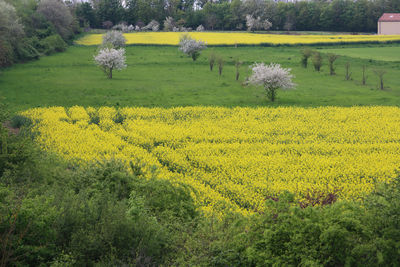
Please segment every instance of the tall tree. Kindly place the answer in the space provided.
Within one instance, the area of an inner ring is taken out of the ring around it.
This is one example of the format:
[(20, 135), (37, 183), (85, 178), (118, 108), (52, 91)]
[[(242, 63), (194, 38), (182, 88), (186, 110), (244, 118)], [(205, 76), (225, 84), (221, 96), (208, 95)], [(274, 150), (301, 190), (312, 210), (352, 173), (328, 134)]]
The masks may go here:
[(122, 0), (99, 0), (97, 12), (100, 22), (109, 21), (114, 22), (112, 23), (116, 24), (122, 21), (124, 17), (124, 9), (122, 4)]

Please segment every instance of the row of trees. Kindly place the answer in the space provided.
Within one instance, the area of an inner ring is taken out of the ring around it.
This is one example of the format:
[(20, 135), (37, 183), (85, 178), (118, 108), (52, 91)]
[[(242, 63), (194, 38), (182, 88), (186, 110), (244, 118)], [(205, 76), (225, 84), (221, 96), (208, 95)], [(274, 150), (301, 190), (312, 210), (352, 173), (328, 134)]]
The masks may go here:
[(246, 30), (246, 16), (250, 15), (254, 18), (259, 18), (263, 21), (267, 20), (272, 23), (272, 30), (292, 30), (366, 32), (375, 32), (377, 28), (377, 21), (383, 12), (400, 12), (400, 2), (396, 0), (365, 0), (301, 1), (294, 3), (277, 2), (269, 0), (223, 0), (211, 1), (203, 0), (199, 1), (191, 0), (93, 0), (89, 2), (70, 4), (79, 19), (81, 26), (87, 25), (93, 28), (103, 27), (103, 22), (111, 22), (115, 25), (123, 21), (133, 25), (147, 25), (152, 19), (162, 23), (166, 17), (171, 17), (177, 22), (178, 26), (194, 28), (202, 24), (209, 30)]
[[(310, 57), (315, 70), (316, 71), (320, 72), (321, 68), (323, 64), (323, 58), (320, 52), (312, 50), (309, 48), (305, 48), (301, 50), (301, 63), (302, 67), (307, 68), (308, 64), (308, 60)], [(335, 61), (339, 58), (339, 55), (332, 53), (328, 53), (327, 58), (329, 66), (329, 72), (331, 76), (336, 74), (335, 69), (336, 69), (335, 65)], [(380, 69), (372, 69), (373, 73), (376, 74), (379, 80), (379, 90), (385, 90), (384, 81), (384, 75), (386, 74), (386, 70)], [(346, 61), (345, 66), (345, 80), (352, 80), (351, 63)], [(367, 69), (366, 65), (363, 65), (362, 70), (362, 74), (361, 83), (364, 87), (367, 83), (367, 79), (368, 77), (366, 73)]]
[(65, 50), (68, 42), (70, 42), (76, 33), (80, 31), (79, 24), (76, 19), (74, 13), (64, 2), (57, 0), (43, 0), (39, 1), (33, 0), (0, 0), (0, 68), (12, 65), (13, 63), (35, 59), (42, 55)]

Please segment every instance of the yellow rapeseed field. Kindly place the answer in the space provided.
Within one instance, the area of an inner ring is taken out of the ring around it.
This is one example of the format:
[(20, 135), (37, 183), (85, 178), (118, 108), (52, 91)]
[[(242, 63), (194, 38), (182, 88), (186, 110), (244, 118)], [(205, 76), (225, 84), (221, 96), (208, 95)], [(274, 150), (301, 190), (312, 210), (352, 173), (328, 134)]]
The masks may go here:
[[(205, 42), (209, 45), (224, 45), (247, 44), (272, 44), (270, 45), (287, 44), (291, 45), (298, 44), (334, 43), (348, 43), (371, 42), (377, 42), (400, 41), (400, 35), (290, 35), (268, 34), (262, 34), (239, 32), (190, 32), (189, 34), (194, 38)], [(167, 45), (178, 45), (180, 37), (182, 33), (178, 32), (139, 32), (137, 33), (126, 33), (124, 35), (127, 40), (127, 44), (144, 44)], [(76, 41), (77, 44), (84, 45), (98, 45), (102, 43), (102, 34), (90, 34)]]
[(212, 107), (158, 108), (123, 108), (119, 110), (110, 107), (86, 108), (76, 106), (68, 109), (61, 107), (31, 109), (23, 113), (34, 121), (33, 131), (39, 133), (35, 140), (45, 149), (57, 153), (68, 160), (83, 164), (91, 161), (115, 159), (125, 162), (128, 170), (132, 166), (146, 178), (155, 177), (189, 185), (198, 192), (194, 196), (205, 212), (221, 212), (234, 211), (246, 214), (262, 209), (266, 198), (287, 190), (296, 194), (299, 200), (308, 192), (338, 192), (340, 198), (360, 199), (367, 193), (372, 191), (378, 183), (391, 181), (396, 175), (396, 170), (400, 164), (400, 107), (356, 107), (348, 108), (332, 107), (310, 108), (226, 108)]

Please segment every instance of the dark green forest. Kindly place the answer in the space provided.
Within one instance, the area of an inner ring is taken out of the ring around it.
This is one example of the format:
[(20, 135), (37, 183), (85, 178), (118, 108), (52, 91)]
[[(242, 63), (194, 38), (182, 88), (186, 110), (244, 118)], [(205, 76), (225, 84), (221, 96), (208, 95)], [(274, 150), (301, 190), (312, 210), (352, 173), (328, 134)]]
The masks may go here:
[(111, 21), (114, 25), (123, 22), (134, 25), (143, 23), (147, 24), (153, 19), (162, 24), (166, 17), (170, 16), (182, 26), (194, 28), (202, 24), (207, 30), (246, 30), (246, 22), (245, 18), (247, 14), (264, 19), (268, 19), (272, 24), (272, 30), (321, 31), (354, 32), (376, 32), (378, 18), (385, 12), (400, 12), (400, 0), (360, 0), (356, 1), (346, 0), (320, 1), (297, 1), (293, 3), (277, 2), (270, 0), (234, 0), (230, 1), (226, 0), (213, 1), (205, 0), (198, 1), (192, 0), (126, 0), (126, 6), (122, 6), (122, 0), (92, 0), (84, 3), (71, 4), (82, 26), (86, 23), (93, 28), (101, 28), (104, 21)]

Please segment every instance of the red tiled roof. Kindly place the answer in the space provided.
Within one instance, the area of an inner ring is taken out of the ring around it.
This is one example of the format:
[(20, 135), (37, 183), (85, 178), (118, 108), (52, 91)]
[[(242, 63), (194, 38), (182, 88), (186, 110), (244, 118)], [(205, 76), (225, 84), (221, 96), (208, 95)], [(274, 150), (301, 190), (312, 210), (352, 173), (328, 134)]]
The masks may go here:
[(380, 17), (379, 22), (400, 22), (400, 13), (385, 13)]

